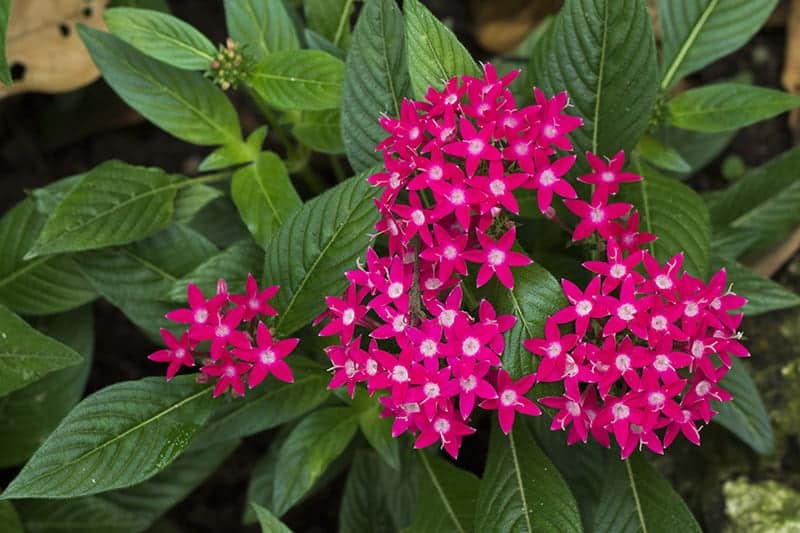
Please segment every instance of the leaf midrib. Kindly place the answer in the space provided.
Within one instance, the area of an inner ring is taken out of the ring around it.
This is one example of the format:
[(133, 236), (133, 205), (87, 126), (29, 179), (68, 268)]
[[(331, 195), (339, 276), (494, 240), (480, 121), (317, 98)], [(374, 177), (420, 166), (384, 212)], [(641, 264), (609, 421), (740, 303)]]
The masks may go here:
[(512, 430), (508, 436), (510, 446), (510, 450), (514, 466), (515, 473), (522, 506), (522, 511), (528, 532), (533, 533), (534, 532), (528, 512), (529, 508), (524, 488), (521, 471), (514, 438), (514, 433)]
[[(387, 44), (386, 39), (386, 26), (384, 16), (383, 3), (378, 9), (378, 23), (380, 27), (379, 33), (381, 44), (382, 57), (384, 62), (384, 73), (386, 76), (387, 83), (391, 96), (395, 117), (399, 116), (399, 102), (393, 78), (391, 66), (389, 61)], [(389, 9), (395, 9), (395, 3), (391, 2)], [(404, 41), (403, 45), (405, 48), (406, 44)], [(400, 36), (404, 39), (404, 34)]]
[(262, 72), (258, 72), (251, 75), (255, 78), (260, 78), (297, 83), (315, 85), (323, 87), (337, 87), (341, 86), (341, 82), (335, 82), (297, 77), (298, 76), (287, 76), (276, 74)]
[(169, 42), (177, 47), (182, 48), (191, 52), (195, 55), (210, 62), (213, 60), (213, 56), (196, 47), (189, 43), (188, 43), (161, 31), (157, 28), (152, 28), (145, 26), (138, 25), (135, 21), (128, 20), (125, 24), (136, 30), (141, 34), (149, 34), (157, 36), (164, 40)]
[(693, 26), (692, 29), (676, 55), (672, 63), (666, 72), (661, 83), (661, 89), (666, 90), (672, 82), (674, 77), (697, 39), (700, 33), (718, 4), (720, 0), (711, 0)]
[(609, 2), (614, 0), (606, 0), (603, 4), (602, 36), (600, 53), (601, 53), (595, 94), (596, 94), (594, 114), (592, 124), (592, 153), (597, 154), (598, 150), (598, 126), (600, 111), (600, 107), (602, 96), (602, 86), (603, 82), (605, 61), (607, 45), (608, 23)]
[(643, 512), (637, 488), (631, 467), (631, 459), (629, 459), (624, 461), (631, 489), (633, 495), (638, 518), (642, 529), (642, 533), (648, 533), (648, 531)]
[(427, 472), (432, 483), (445, 507), (445, 508), (457, 530), (460, 533), (465, 533), (465, 530), (457, 516), (449, 500), (431, 467), (424, 451), (420, 450), (419, 453), (422, 462)]
[(342, 38), (344, 34), (344, 30), (345, 24), (349, 19), (348, 15), (354, 0), (346, 0), (345, 4), (339, 18), (336, 31), (334, 35), (333, 44), (338, 47), (339, 43)]

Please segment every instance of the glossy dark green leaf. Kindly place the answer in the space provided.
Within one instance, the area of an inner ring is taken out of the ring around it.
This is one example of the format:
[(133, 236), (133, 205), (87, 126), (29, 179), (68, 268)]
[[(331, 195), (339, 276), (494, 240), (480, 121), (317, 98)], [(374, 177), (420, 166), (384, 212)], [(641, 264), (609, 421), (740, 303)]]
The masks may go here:
[(405, 28), (405, 37), (407, 49), (410, 80), (414, 95), (418, 98), (424, 97), (429, 85), (441, 90), (450, 78), (463, 75), (480, 76), (480, 70), (469, 53), (452, 32), (445, 26), (418, 0), (405, 0), (403, 4)]
[(758, 390), (749, 373), (745, 362), (733, 357), (731, 369), (719, 384), (733, 395), (733, 400), (728, 402), (714, 402), (714, 408), (719, 414), (713, 418), (713, 421), (725, 427), (758, 453), (762, 455), (771, 455), (774, 451), (774, 436), (769, 415), (764, 405)]
[(665, 123), (656, 134), (657, 138), (661, 140), (663, 144), (675, 150), (680, 156), (689, 166), (689, 171), (677, 173), (682, 178), (690, 175), (706, 166), (720, 154), (730, 143), (736, 133), (734, 130), (716, 133), (708, 133), (692, 131), (673, 127)]
[(341, 120), (339, 110), (326, 110), (322, 111), (304, 111), (292, 127), (292, 134), (303, 144), (316, 151), (331, 154), (342, 154), (345, 150), (342, 138), (342, 133), (340, 125)]
[(284, 4), (281, 0), (225, 0), (225, 13), (228, 32), (235, 41), (245, 46), (246, 51), (256, 62), (260, 62), (272, 53), (284, 50), (297, 50), (300, 46), (294, 25)]
[[(537, 46), (531, 60), (533, 82), (549, 96), (566, 90), (573, 105), (571, 112), (583, 118), (584, 125), (570, 134), (579, 155), (588, 150), (601, 156), (611, 156), (621, 149), (629, 152), (647, 128), (658, 90), (658, 77), (655, 45), (652, 27), (645, 0), (567, 0), (548, 31)], [(579, 157), (579, 166), (586, 166)]]
[[(269, 509), (273, 503), (274, 476), (281, 447), (285, 441), (293, 427), (291, 423), (283, 426), (270, 436), (268, 449), (255, 464), (249, 477), (249, 481), (245, 500)], [(258, 521), (252, 506), (247, 506), (244, 511), (244, 515), (242, 520), (244, 524), (251, 524)]]
[(0, 433), (4, 434), (0, 442), (0, 467), (16, 465), (26, 461), (66, 415), (82, 397), (91, 367), (94, 345), (94, 328), (91, 307), (85, 306), (68, 312), (35, 319), (32, 323), (40, 332), (63, 343), (82, 356), (81, 363), (46, 374), (43, 378), (0, 398)]
[(262, 533), (291, 533), (290, 529), (274, 515), (268, 510), (253, 502), (249, 503), (255, 511)]
[(319, 50), (301, 50), (272, 53), (262, 62), (251, 76), (252, 86), (261, 98), (270, 105), (282, 110), (299, 110), (310, 111), (337, 108), (341, 102), (344, 73), (344, 64), (340, 59)]
[(509, 435), (503, 435), (495, 419), (490, 440), (487, 462), (481, 483), (476, 510), (475, 531), (497, 531), (554, 532), (583, 532), (581, 520), (575, 500), (562, 476), (536, 443), (527, 427), (522, 423), (517, 423)]
[(800, 297), (794, 292), (778, 283), (751, 270), (735, 260), (713, 257), (712, 261), (713, 269), (725, 268), (727, 272), (727, 282), (733, 285), (733, 290), (738, 294), (747, 298), (748, 302), (742, 310), (745, 315), (756, 315), (776, 310), (794, 307), (800, 304)]
[(386, 493), (375, 486), (375, 480), (380, 477), (381, 460), (375, 453), (359, 450), (355, 455), (346, 481), (339, 514), (339, 533), (390, 533), (396, 531), (393, 525), (392, 519), (386, 504), (387, 499), (395, 496), (391, 493)]
[(28, 315), (39, 315), (62, 312), (82, 305), (95, 298), (96, 294), (76, 265), (72, 257), (65, 255), (52, 255), (27, 260), (23, 258), (34, 243), (45, 223), (45, 216), (39, 213), (33, 200), (26, 199), (3, 215), (0, 221), (0, 304), (5, 305), (17, 313)]
[(308, 202), (285, 221), (268, 245), (264, 271), (264, 280), (270, 284), (278, 284), (282, 287), (272, 302), (279, 312), (274, 327), (283, 335), (289, 335), (316, 317), (324, 308), (324, 299), (319, 295), (336, 294), (345, 288), (347, 282), (342, 272), (354, 267), (356, 259), (364, 254), (368, 241), (367, 235), (377, 220), (378, 214), (372, 200), (375, 191), (366, 181), (362, 174), (349, 179)]
[(168, 466), (188, 445), (194, 435), (209, 416), (213, 407), (210, 385), (196, 383), (194, 376), (179, 376), (169, 382), (160, 377), (118, 383), (90, 395), (75, 407), (43, 444), (2, 494), (3, 499), (38, 497), (43, 498), (68, 498), (93, 494), (130, 486), (150, 478)]
[(418, 455), (420, 465), (417, 469), (418, 483), (417, 500), (412, 523), (409, 529), (410, 533), (436, 533), (453, 532), (464, 533), (473, 531), (480, 481), (474, 474), (461, 469), (442, 459), (421, 450)]
[(380, 405), (376, 404), (373, 408), (367, 410), (361, 413), (359, 419), (359, 426), (363, 435), (380, 457), (384, 461), (391, 467), (396, 469), (400, 468), (400, 457), (398, 439), (392, 436), (392, 419), (380, 417)]
[(2, 524), (6, 533), (24, 533), (22, 523), (18, 514), (11, 502), (7, 501), (0, 501), (0, 524)]
[(176, 67), (189, 70), (203, 70), (209, 68), (217, 49), (203, 34), (187, 23), (171, 15), (147, 9), (119, 7), (104, 11), (104, 18), (110, 32), (142, 52), (154, 58)]
[(674, 148), (663, 143), (656, 137), (649, 135), (644, 135), (636, 145), (636, 149), (643, 159), (656, 166), (663, 169), (681, 173), (690, 172), (691, 166), (682, 157), (680, 153)]
[(234, 174), (231, 185), (231, 192), (233, 200), (251, 234), (260, 245), (265, 246), (269, 240), (289, 215), (301, 206), (302, 202), (292, 183), (283, 161), (274, 152), (263, 152), (258, 156), (253, 164), (241, 168)]
[(117, 161), (108, 161), (95, 168), (68, 192), (49, 217), (34, 245), (25, 257), (29, 258), (61, 252), (88, 250), (128, 243), (148, 236), (167, 226), (172, 218), (178, 178), (167, 174), (159, 169), (133, 166)]
[(693, 190), (676, 180), (665, 177), (650, 167), (637, 161), (632, 170), (644, 177), (641, 182), (629, 184), (621, 190), (619, 196), (621, 200), (631, 203), (637, 208), (640, 216), (640, 231), (656, 234), (659, 238), (648, 245), (649, 250), (659, 261), (664, 262), (679, 253), (684, 252), (683, 268), (695, 276), (704, 277), (708, 269), (711, 233), (709, 214), (704, 202)]
[(345, 449), (355, 434), (358, 426), (358, 412), (347, 407), (330, 407), (321, 409), (306, 417), (295, 427), (281, 447), (275, 472), (273, 491), (273, 503), (272, 508), (276, 515), (281, 516), (309, 491), (325, 470)]
[(226, 248), (245, 239), (252, 239), (247, 229), (243, 223), (237, 209), (230, 198), (226, 196), (217, 199), (204, 207), (192, 220), (188, 225), (191, 229), (201, 234), (220, 248)]
[(199, 145), (217, 145), (242, 142), (238, 117), (232, 105), (225, 95), (200, 73), (182, 70), (147, 56), (110, 34), (88, 27), (78, 25), (78, 31), (93, 59), (106, 81), (125, 102), (157, 126), (180, 139)]
[(736, 83), (719, 83), (688, 90), (671, 99), (668, 104), (669, 120), (672, 125), (686, 129), (705, 132), (721, 132), (740, 128), (772, 117), (800, 106), (800, 96), (768, 88)]
[(659, 18), (662, 31), (662, 71), (661, 88), (666, 89), (685, 76), (734, 51), (749, 41), (766, 20), (777, 4), (777, 0), (660, 0), (658, 8)]
[(386, 132), (377, 121), (381, 115), (398, 116), (402, 98), (408, 95), (410, 86), (402, 15), (394, 0), (376, 0), (367, 3), (361, 12), (353, 34), (353, 43), (346, 62), (343, 95), (341, 130), (347, 157), (355, 171), (361, 172), (374, 165), (384, 163), (381, 154), (375, 151), (375, 146), (386, 137)]
[(187, 224), (205, 207), (213, 201), (225, 195), (221, 190), (201, 183), (178, 188), (175, 198), (174, 205), (173, 219), (176, 223), (183, 224)]
[(6, 37), (11, 8), (11, 0), (0, 0), (0, 83), (1, 83), (7, 86), (11, 85), (12, 81), (11, 73), (9, 67), (6, 56)]
[(305, 0), (303, 5), (307, 26), (312, 30), (328, 40), (335, 46), (345, 48), (349, 47), (351, 34), (350, 21), (353, 10), (354, 0)]
[(69, 347), (37, 331), (18, 316), (0, 304), (0, 375), (0, 397), (36, 381), (53, 371), (80, 364), (83, 360), (82, 356)]
[(198, 170), (202, 172), (222, 169), (227, 168), (241, 164), (254, 161), (260, 153), (268, 132), (268, 126), (261, 126), (248, 135), (247, 140), (243, 143), (234, 143), (221, 146), (210, 153), (198, 166)]
[(412, 448), (412, 440), (407, 436), (398, 438), (399, 447), (400, 468), (392, 468), (384, 461), (380, 463), (379, 474), (375, 488), (387, 496), (385, 502), (397, 530), (403, 531), (410, 526), (414, 516), (418, 489), (418, 468), (422, 468), (417, 457), (418, 452)]

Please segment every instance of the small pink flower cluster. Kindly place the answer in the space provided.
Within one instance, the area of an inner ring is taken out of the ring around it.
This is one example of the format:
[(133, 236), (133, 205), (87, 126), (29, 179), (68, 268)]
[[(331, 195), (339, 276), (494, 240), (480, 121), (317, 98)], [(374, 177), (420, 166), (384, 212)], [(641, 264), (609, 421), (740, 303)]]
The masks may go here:
[[(630, 204), (608, 204), (609, 196), (617, 193), (620, 182), (639, 181), (639, 176), (622, 172), (623, 154), (619, 152), (607, 165), (592, 154), (587, 154), (593, 172), (577, 179), (595, 186), (591, 204), (580, 200), (565, 200), (567, 207), (581, 218), (573, 234), (573, 240), (582, 240), (597, 231), (605, 243), (607, 260), (584, 262), (585, 269), (597, 274), (583, 291), (565, 278), (561, 283), (569, 304), (547, 320), (544, 338), (528, 339), (524, 347), (541, 358), (537, 371), (537, 382), (564, 382), (564, 396), (539, 398), (540, 403), (558, 410), (550, 428), (557, 431), (569, 427), (568, 442), (587, 441), (589, 433), (602, 445), (610, 447), (609, 434), (613, 434), (625, 459), (638, 447), (645, 446), (659, 454), (681, 433), (696, 446), (701, 442), (696, 421), (708, 423), (714, 414), (710, 401), (728, 401), (733, 397), (718, 384), (731, 366), (730, 354), (741, 357), (750, 355), (739, 341), (741, 334), (737, 332), (743, 314), (729, 314), (747, 302), (726, 288), (726, 272), (720, 269), (707, 284), (682, 270), (683, 254), (678, 254), (663, 265), (640, 246), (655, 239), (651, 234), (637, 232), (638, 218), (634, 211), (625, 226), (612, 221), (629, 213)], [(560, 325), (573, 324), (575, 333), (561, 334)], [(634, 270), (642, 262), (646, 276)], [(663, 441), (656, 431), (665, 428)]]
[[(498, 411), (501, 429), (510, 432), (516, 412), (538, 416), (540, 409), (525, 396), (534, 383), (535, 375), (524, 376), (515, 383), (502, 367), (503, 333), (515, 325), (514, 316), (498, 316), (487, 300), (479, 302), (477, 319), (462, 309), (469, 263), (477, 264), (476, 284), (479, 288), (495, 276), (506, 288), (514, 288), (512, 268), (531, 264), (530, 258), (512, 249), (517, 233), (507, 214), (520, 212), (514, 191), (520, 188), (537, 189), (539, 209), (548, 212), (554, 194), (575, 199), (575, 189), (563, 178), (575, 160), (574, 155), (554, 159), (557, 149), (572, 150), (566, 135), (582, 123), (581, 119), (562, 113), (568, 102), (565, 92), (549, 99), (536, 89), (536, 104), (518, 109), (509, 88), (518, 70), (499, 79), (492, 65), (485, 65), (483, 80), (466, 76), (451, 79), (441, 92), (430, 88), (424, 101), (403, 101), (398, 119), (383, 117), (380, 122), (390, 136), (377, 146), (384, 156), (385, 170), (367, 178), (383, 192), (376, 205), (382, 216), (375, 229), (388, 237), (388, 255), (368, 249), (366, 265), (345, 273), (350, 283), (342, 298), (327, 297), (328, 309), (316, 321), (328, 320), (319, 335), (339, 335), (339, 343), (326, 348), (335, 371), (329, 387), (347, 386), (352, 397), (358, 382), (365, 382), (370, 395), (382, 390), (383, 416), (394, 417), (393, 436), (409, 431), (418, 435), (414, 447), (426, 447), (438, 442), (455, 458), (464, 436), (476, 431), (468, 425), (474, 406)], [(357, 326), (369, 331), (368, 347), (356, 330)]]
[[(188, 324), (188, 328), (178, 340), (166, 328), (160, 331), (167, 348), (155, 352), (148, 357), (153, 361), (169, 363), (166, 374), (168, 380), (172, 379), (182, 366), (194, 367), (196, 357), (202, 357), (201, 380), (217, 378), (213, 394), (215, 398), (231, 388), (236, 395), (243, 396), (245, 392), (243, 377), (251, 389), (259, 384), (270, 374), (282, 381), (291, 383), (294, 379), (291, 370), (284, 360), (297, 346), (299, 339), (292, 338), (275, 341), (269, 329), (259, 318), (277, 316), (277, 311), (267, 303), (278, 291), (278, 285), (259, 290), (255, 279), (249, 273), (244, 294), (229, 294), (225, 280), (219, 280), (216, 295), (207, 299), (197, 286), (190, 283), (187, 290), (189, 307), (173, 310), (166, 314), (166, 318), (177, 323)], [(206, 343), (208, 351), (201, 353), (196, 350), (201, 343)]]

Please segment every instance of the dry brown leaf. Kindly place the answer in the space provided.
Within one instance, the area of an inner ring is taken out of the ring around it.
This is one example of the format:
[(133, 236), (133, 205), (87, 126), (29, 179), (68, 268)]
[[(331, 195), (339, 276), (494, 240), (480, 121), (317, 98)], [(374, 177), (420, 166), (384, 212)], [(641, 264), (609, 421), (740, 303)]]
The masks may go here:
[[(785, 89), (794, 94), (800, 94), (800, 0), (792, 0), (789, 9), (789, 13), (787, 23), (787, 41), (785, 58), (781, 81)], [(795, 109), (790, 113), (789, 122), (791, 129), (796, 131), (800, 123), (800, 110)]]
[(90, 83), (99, 77), (99, 73), (77, 33), (76, 24), (81, 23), (104, 30), (103, 13), (108, 0), (13, 0), (6, 42), (6, 55), (16, 81), (9, 87), (0, 86), (0, 97), (22, 92), (35, 91), (52, 93), (72, 90)]
[(562, 4), (564, 0), (506, 0), (501, 2), (484, 0), (472, 0), (471, 5), (473, 18), (476, 22), (475, 36), (482, 47), (494, 53), (501, 53), (508, 52), (514, 49), (536, 25), (548, 15), (556, 12)]
[(790, 260), (797, 252), (800, 247), (800, 227), (798, 227), (781, 243), (774, 248), (763, 254), (755, 261), (744, 261), (754, 271), (766, 277), (771, 277), (782, 268), (784, 264)]

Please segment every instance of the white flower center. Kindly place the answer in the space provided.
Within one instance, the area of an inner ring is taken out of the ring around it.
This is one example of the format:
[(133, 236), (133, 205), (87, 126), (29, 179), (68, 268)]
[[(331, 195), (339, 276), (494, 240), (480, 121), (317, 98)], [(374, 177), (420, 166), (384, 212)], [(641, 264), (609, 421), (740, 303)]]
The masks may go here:
[(514, 150), (517, 155), (521, 156), (528, 155), (530, 146), (526, 143), (519, 143), (515, 145)]
[(457, 188), (452, 190), (449, 198), (450, 202), (454, 205), (460, 205), (464, 204), (466, 198), (463, 190)]
[(575, 306), (575, 310), (578, 315), (582, 317), (587, 316), (592, 310), (593, 306), (590, 300), (580, 300)]
[(474, 337), (467, 337), (462, 343), (462, 352), (467, 356), (474, 356), (479, 350), (481, 345), (478, 339)]
[(474, 139), (469, 141), (467, 151), (472, 155), (478, 155), (482, 153), (484, 149), (485, 145), (484, 141), (480, 139)]
[(439, 396), (440, 392), (440, 388), (438, 384), (434, 383), (426, 383), (423, 388), (425, 394), (427, 398), (435, 398)]
[(695, 388), (695, 392), (701, 397), (706, 395), (710, 392), (711, 388), (711, 383), (706, 380), (702, 380), (697, 384)]
[(411, 219), (414, 224), (418, 226), (424, 225), (425, 221), (425, 217), (424, 213), (420, 210), (414, 210), (411, 214)]
[(186, 355), (186, 351), (182, 348), (178, 348), (174, 353), (174, 357), (177, 359), (183, 359)]
[(542, 173), (539, 179), (539, 183), (543, 186), (547, 187), (550, 186), (557, 181), (557, 177), (551, 169), (545, 169)]
[(425, 280), (425, 288), (428, 290), (435, 290), (441, 287), (442, 285), (442, 281), (435, 277), (430, 277)]
[(631, 360), (629, 356), (625, 354), (618, 354), (615, 360), (615, 365), (618, 370), (623, 373), (630, 369)]
[(392, 327), (395, 332), (400, 332), (404, 330), (407, 324), (406, 317), (403, 315), (397, 315), (392, 321)]
[(613, 265), (610, 269), (610, 276), (616, 279), (620, 279), (624, 277), (627, 273), (627, 269), (625, 265), (619, 263)]
[(637, 311), (635, 306), (629, 303), (626, 303), (619, 306), (617, 310), (617, 316), (622, 320), (627, 322), (633, 319)]
[(662, 290), (666, 290), (672, 288), (673, 284), (671, 278), (663, 274), (658, 274), (655, 279), (655, 283), (658, 288)]
[(194, 313), (194, 321), (200, 324), (205, 323), (208, 319), (209, 315), (207, 310), (203, 308), (197, 309)]
[(442, 178), (443, 176), (443, 168), (438, 165), (431, 167), (428, 173), (430, 178), (434, 180), (438, 180)]
[(425, 339), (420, 345), (420, 351), (424, 357), (430, 357), (435, 356), (438, 352), (438, 343), (431, 339)]
[(357, 369), (356, 364), (353, 360), (349, 359), (344, 363), (344, 367), (345, 373), (348, 378), (352, 378), (356, 373)]
[(490, 189), (493, 195), (497, 196), (501, 196), (505, 194), (506, 188), (506, 184), (501, 180), (497, 179), (490, 182)]
[(403, 383), (409, 381), (409, 375), (408, 370), (405, 366), (401, 365), (396, 365), (392, 370), (392, 380), (398, 383)]
[(229, 378), (236, 377), (237, 373), (235, 366), (231, 365), (229, 365), (225, 367), (224, 371), (224, 375)]
[(454, 94), (450, 94), (444, 99), (444, 103), (447, 105), (451, 105), (455, 104), (457, 100), (457, 96)]
[(557, 134), (557, 130), (554, 126), (550, 125), (546, 126), (545, 126), (543, 130), (543, 134), (546, 138), (550, 139), (554, 138)]
[(451, 127), (447, 127), (442, 129), (439, 134), (440, 140), (445, 141), (451, 138), (455, 131), (455, 128)]
[(518, 395), (516, 391), (512, 389), (507, 389), (501, 393), (500, 397), (500, 401), (502, 405), (507, 407), (515, 405), (517, 403)]
[(699, 359), (703, 356), (705, 351), (705, 347), (704, 343), (700, 340), (695, 340), (692, 345), (691, 352), (694, 357)]
[(488, 263), (493, 266), (499, 266), (504, 264), (506, 258), (506, 254), (503, 250), (497, 249), (493, 249), (488, 253), (487, 258)]
[(448, 309), (441, 312), (438, 318), (440, 325), (450, 328), (454, 323), (456, 315), (456, 311)]
[(477, 385), (477, 378), (473, 375), (468, 376), (470, 377), (460, 379), (460, 385), (463, 391), (469, 392), (475, 389)]
[(562, 352), (562, 345), (558, 342), (553, 342), (548, 345), (546, 349), (546, 353), (549, 358), (555, 358), (559, 356)]
[(392, 282), (387, 289), (387, 293), (390, 298), (395, 299), (403, 294), (404, 286), (401, 282)]
[(260, 355), (260, 362), (266, 365), (272, 365), (276, 360), (276, 355), (272, 349), (268, 348), (266, 350), (262, 351)]
[(666, 329), (668, 322), (667, 318), (662, 315), (657, 315), (652, 317), (650, 325), (652, 329), (658, 331), (662, 331)]
[(256, 310), (259, 308), (260, 304), (259, 300), (255, 298), (253, 298), (249, 300), (248, 305), (251, 309)]
[(570, 415), (574, 417), (579, 416), (581, 412), (581, 408), (579, 404), (575, 401), (569, 400), (566, 404), (566, 408)]
[(224, 338), (230, 335), (231, 330), (228, 326), (224, 324), (221, 324), (216, 327), (215, 333), (216, 337), (220, 338)]
[(416, 140), (419, 136), (421, 132), (420, 131), (419, 127), (415, 126), (416, 127), (412, 127), (409, 131), (409, 138), (412, 140)]
[(648, 403), (652, 406), (658, 408), (662, 407), (664, 403), (666, 398), (664, 394), (660, 392), (652, 392), (648, 397)]
[(449, 421), (443, 418), (438, 418), (433, 424), (434, 429), (437, 433), (441, 434), (445, 434), (449, 432), (451, 425)]
[(614, 417), (614, 421), (625, 419), (630, 415), (630, 408), (626, 405), (622, 403), (616, 403), (612, 408), (612, 412)]
[(630, 424), (630, 429), (632, 433), (636, 435), (640, 435), (643, 431), (643, 426), (636, 424), (631, 423), (633, 424)]
[(684, 313), (686, 316), (691, 318), (696, 316), (699, 312), (699, 306), (695, 301), (691, 301), (686, 303)]
[(721, 301), (719, 298), (715, 298), (710, 304), (710, 308), (711, 307), (715, 310), (719, 310), (721, 307)]
[(597, 224), (601, 223), (605, 219), (605, 215), (604, 210), (600, 207), (593, 207), (590, 211), (589, 218), (593, 223)]
[(446, 259), (451, 260), (455, 259), (457, 255), (457, 249), (452, 245), (448, 245), (443, 249), (442, 254)]
[(390, 188), (395, 189), (399, 188), (401, 184), (400, 176), (398, 172), (394, 172), (390, 174), (389, 184)]
[(348, 308), (343, 311), (342, 317), (342, 321), (343, 325), (348, 326), (354, 322), (355, 318), (355, 312), (353, 308)]
[(607, 183), (611, 183), (615, 180), (615, 176), (614, 172), (606, 171), (601, 173), (601, 180)]
[(657, 371), (662, 372), (666, 371), (671, 365), (669, 358), (663, 354), (658, 354), (653, 362), (653, 366)]
[(370, 358), (366, 361), (365, 368), (366, 373), (370, 376), (376, 375), (378, 371), (378, 364), (376, 360)]
[(566, 360), (565, 369), (565, 376), (569, 377), (573, 377), (577, 375), (579, 371), (579, 367), (571, 356), (567, 356)]

